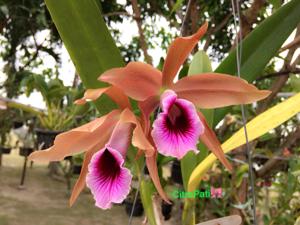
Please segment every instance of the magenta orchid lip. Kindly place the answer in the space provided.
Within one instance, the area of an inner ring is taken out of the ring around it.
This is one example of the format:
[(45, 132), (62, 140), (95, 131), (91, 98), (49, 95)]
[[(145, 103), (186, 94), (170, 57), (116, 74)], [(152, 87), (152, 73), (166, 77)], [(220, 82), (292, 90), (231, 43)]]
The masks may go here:
[(190, 151), (193, 151), (198, 154), (197, 145), (199, 137), (204, 131), (204, 127), (197, 113), (195, 106), (190, 102), (186, 100), (178, 98), (177, 97), (176, 93), (171, 90), (167, 90), (162, 94), (161, 101), (161, 105), (162, 111), (154, 122), (153, 125), (152, 136), (155, 143), (159, 152), (164, 155), (169, 156), (175, 157), (179, 159), (183, 158), (186, 153)]
[(91, 160), (89, 165), (89, 169), (88, 173), (86, 177), (86, 182), (92, 193), (96, 202), (95, 205), (100, 208), (105, 209), (111, 208), (112, 203), (121, 203), (126, 197), (130, 191), (130, 187), (132, 176), (129, 170), (123, 166), (124, 162), (123, 157), (120, 152), (108, 146), (94, 154)]

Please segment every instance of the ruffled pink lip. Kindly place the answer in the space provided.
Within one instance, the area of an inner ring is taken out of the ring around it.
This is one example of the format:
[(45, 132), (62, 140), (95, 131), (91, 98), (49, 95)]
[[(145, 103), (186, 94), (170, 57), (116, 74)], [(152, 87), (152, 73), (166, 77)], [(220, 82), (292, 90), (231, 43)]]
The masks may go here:
[(164, 155), (169, 156), (175, 157), (180, 159), (189, 151), (193, 151), (198, 154), (197, 145), (199, 137), (204, 131), (204, 127), (197, 114), (195, 106), (190, 102), (186, 100), (182, 99), (178, 99), (176, 93), (170, 90), (166, 90), (162, 95), (161, 100), (162, 113), (159, 114), (157, 119), (153, 122), (153, 129), (151, 134), (159, 152)]
[(104, 209), (108, 209), (112, 207), (112, 203), (121, 203), (126, 197), (130, 191), (130, 187), (132, 176), (129, 170), (123, 166), (124, 162), (124, 158), (120, 152), (108, 146), (107, 146), (94, 154), (90, 162), (87, 175), (86, 180), (87, 185), (90, 189), (96, 202), (95, 205), (100, 208)]

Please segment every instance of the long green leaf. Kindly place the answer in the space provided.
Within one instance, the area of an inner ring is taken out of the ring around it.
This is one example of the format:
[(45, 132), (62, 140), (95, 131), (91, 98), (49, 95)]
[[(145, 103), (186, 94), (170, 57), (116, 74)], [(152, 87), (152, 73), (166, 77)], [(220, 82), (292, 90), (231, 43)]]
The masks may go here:
[(153, 193), (155, 192), (155, 189), (151, 181), (142, 180), (141, 183), (141, 197), (142, 203), (144, 207), (146, 215), (147, 215), (148, 221), (150, 225), (154, 225), (158, 224), (156, 222), (152, 200)]
[[(207, 148), (201, 142), (198, 146), (200, 153), (196, 156), (194, 152), (187, 153), (181, 161), (181, 171), (185, 190), (187, 190), (188, 182), (191, 174), (198, 164), (207, 156), (208, 152)], [(191, 63), (188, 71), (188, 75), (194, 75), (212, 71), (211, 63), (208, 56), (204, 51), (200, 50), (195, 54)], [(189, 224), (187, 225), (195, 224), (195, 203), (196, 205), (195, 199), (190, 199), (190, 201), (185, 201), (183, 214), (182, 215), (182, 224)], [(201, 110), (203, 113), (208, 123), (212, 126), (214, 111), (215, 110), (209, 109), (205, 110)]]
[[(5, 110), (8, 106), (10, 108), (14, 108), (19, 109), (32, 114), (37, 116), (41, 116), (44, 115), (44, 112), (41, 110), (31, 106), (16, 102), (10, 99), (5, 98), (0, 96), (0, 107), (1, 105)], [(1, 107), (0, 108), (1, 110)]]
[[(198, 147), (199, 147), (200, 153), (196, 156), (194, 152), (191, 152), (187, 153), (181, 161), (181, 170), (183, 181), (184, 187), (186, 190), (187, 186), (188, 180), (193, 170), (201, 160), (207, 156), (207, 151), (206, 147), (202, 144), (199, 144)], [(188, 74), (190, 76), (207, 72), (211, 72), (212, 70), (211, 63), (208, 56), (207, 55), (204, 51), (200, 50), (194, 55), (190, 65), (189, 67)], [(211, 124), (213, 120), (213, 110), (202, 110), (209, 124)]]
[[(247, 129), (249, 142), (263, 135), (269, 131), (275, 128), (300, 112), (300, 92), (294, 96), (284, 101), (269, 109), (263, 113), (259, 115), (246, 124)], [(209, 169), (217, 159), (213, 154), (211, 154), (203, 160), (195, 169), (192, 173), (189, 180), (188, 187), (188, 191), (192, 191), (196, 189), (203, 176)], [(236, 148), (246, 143), (246, 139), (245, 137), (243, 128), (242, 128), (231, 136), (227, 141), (222, 144), (222, 148), (226, 154), (227, 153)]]
[[(115, 44), (101, 15), (101, 12), (99, 6), (95, 0), (63, 0), (59, 1), (55, 0), (45, 0), (48, 9), (59, 33), (63, 41), (80, 77), (86, 88), (96, 88), (104, 86), (104, 84), (97, 81), (98, 76), (110, 68), (123, 66), (123, 61), (119, 51)], [(100, 113), (106, 113), (114, 107), (114, 104), (106, 98), (103, 98), (95, 103)]]
[[(284, 42), (292, 32), (300, 21), (300, 0), (293, 0), (280, 8), (272, 15), (266, 19), (257, 27), (243, 40), (242, 45), (241, 76), (245, 79), (251, 82), (261, 73), (272, 57), (274, 57)], [(235, 74), (237, 73), (236, 64), (236, 53), (234, 49), (229, 55), (219, 66), (215, 71), (220, 73)], [(224, 108), (216, 110), (214, 123), (215, 125), (223, 118), (230, 108)]]
[(172, 9), (170, 13), (170, 16), (180, 8), (183, 2), (183, 0), (177, 0)]

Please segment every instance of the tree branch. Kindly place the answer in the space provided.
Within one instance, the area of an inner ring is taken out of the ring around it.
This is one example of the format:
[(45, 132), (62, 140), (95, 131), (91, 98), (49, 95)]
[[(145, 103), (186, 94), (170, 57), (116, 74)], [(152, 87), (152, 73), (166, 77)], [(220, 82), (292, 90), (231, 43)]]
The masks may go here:
[(103, 17), (107, 17), (118, 16), (123, 16), (121, 15), (135, 18), (134, 16), (127, 12), (121, 11), (119, 12), (111, 12), (104, 14), (103, 13)]
[(137, 24), (138, 28), (139, 35), (140, 37), (139, 41), (145, 58), (145, 60), (147, 63), (152, 65), (152, 59), (150, 55), (148, 53), (148, 47), (145, 39), (144, 32), (142, 26), (142, 22), (140, 10), (138, 6), (138, 4), (137, 0), (131, 0), (133, 12), (134, 14), (134, 18)]
[(260, 81), (265, 79), (281, 76), (288, 76), (292, 73), (300, 73), (300, 69), (296, 69), (294, 70), (289, 70), (277, 72), (268, 74), (261, 76), (260, 77), (256, 79), (256, 81)]
[(188, 34), (188, 30), (189, 16), (191, 12), (191, 6), (194, 5), (195, 0), (188, 0), (187, 9), (186, 7), (185, 15), (183, 19), (180, 31), (181, 36), (187, 36)]
[[(259, 169), (256, 173), (258, 177), (263, 177), (267, 175), (273, 168), (280, 165), (281, 157), (283, 155), (281, 150), (278, 154), (278, 151), (273, 158), (269, 159), (260, 170)], [(299, 124), (295, 132), (288, 136), (288, 137), (285, 142), (281, 145), (280, 149), (289, 148), (299, 139), (300, 139), (300, 126)]]
[[(274, 81), (271, 88), (269, 89), (273, 92), (271, 94), (258, 105), (256, 112), (259, 113), (263, 112), (268, 106), (272, 100), (276, 97), (277, 94), (285, 84), (287, 81), (288, 80), (288, 76), (280, 76)], [(281, 72), (289, 70), (294, 70), (297, 64), (298, 57), (297, 60), (296, 59), (294, 63), (291, 63), (293, 56), (298, 46), (294, 46), (294, 47), (289, 49), (287, 56), (286, 56), (284, 64), (280, 71)], [(296, 34), (295, 38), (296, 37), (300, 34), (300, 25), (298, 25)]]
[(246, 10), (241, 19), (242, 19), (242, 27), (241, 34), (243, 38), (252, 31), (252, 25), (256, 22), (260, 11), (265, 4), (267, 2), (264, 0), (254, 0), (254, 1), (250, 8)]
[(222, 22), (217, 25), (218, 26), (213, 27), (208, 30), (207, 35), (206, 41), (203, 49), (205, 51), (207, 50), (211, 42), (211, 38), (213, 33), (216, 33), (226, 26), (230, 18), (231, 18), (231, 14), (228, 14), (222, 21)]
[(291, 42), (280, 49), (279, 52), (282, 52), (290, 48), (293, 48), (294, 46), (299, 44), (300, 42), (300, 35), (296, 36), (298, 37), (294, 37), (296, 38)]
[[(237, 38), (239, 38), (241, 34), (243, 40), (252, 30), (252, 26), (257, 20), (257, 18), (261, 9), (264, 5), (266, 1), (264, 0), (254, 0), (250, 8), (249, 8), (243, 13), (241, 13), (241, 28), (243, 29), (240, 29), (237, 36), (236, 36), (232, 46), (231, 49), (235, 48), (237, 42)], [(238, 0), (234, 0), (236, 1)]]

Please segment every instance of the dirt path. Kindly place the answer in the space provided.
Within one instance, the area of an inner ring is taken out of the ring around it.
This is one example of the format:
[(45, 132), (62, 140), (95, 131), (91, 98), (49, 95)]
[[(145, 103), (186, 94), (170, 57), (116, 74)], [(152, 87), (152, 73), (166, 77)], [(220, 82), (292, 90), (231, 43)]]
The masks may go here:
[[(68, 198), (65, 184), (61, 182), (55, 181), (47, 176), (47, 165), (43, 164), (35, 164), (32, 169), (28, 169), (26, 180), (26, 189), (20, 190), (17, 188), (20, 181), (23, 159), (23, 157), (18, 156), (17, 152), (13, 151), (11, 155), (4, 155), (2, 168), (0, 168), (0, 225), (114, 225), (127, 224), (128, 220), (128, 216), (126, 215), (124, 206), (120, 205), (116, 205), (110, 210), (105, 211), (94, 207), (94, 202), (90, 193), (86, 190), (81, 194), (75, 205), (71, 208), (68, 207)], [(141, 224), (143, 217), (138, 218), (134, 218), (133, 225)]]

